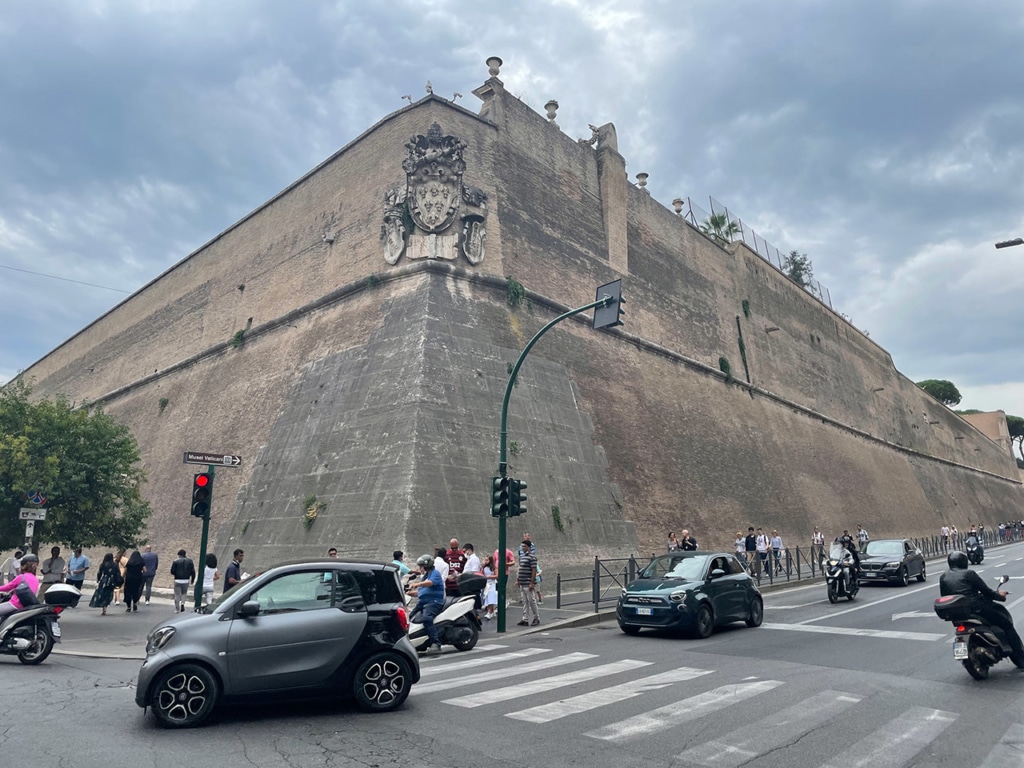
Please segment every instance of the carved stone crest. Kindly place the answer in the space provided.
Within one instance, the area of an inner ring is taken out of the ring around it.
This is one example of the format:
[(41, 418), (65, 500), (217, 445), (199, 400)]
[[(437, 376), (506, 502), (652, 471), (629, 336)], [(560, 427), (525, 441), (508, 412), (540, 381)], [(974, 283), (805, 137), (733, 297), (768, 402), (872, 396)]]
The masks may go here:
[(465, 142), (455, 136), (443, 134), (440, 126), (434, 122), (426, 133), (413, 136), (406, 144), (407, 156), (402, 165), (406, 175), (406, 187), (389, 189), (384, 196), (384, 208), (381, 232), (385, 261), (394, 266), (405, 253), (409, 259), (456, 259), (460, 253), (473, 265), (480, 264), (484, 255), (487, 196), (483, 191), (463, 184)]

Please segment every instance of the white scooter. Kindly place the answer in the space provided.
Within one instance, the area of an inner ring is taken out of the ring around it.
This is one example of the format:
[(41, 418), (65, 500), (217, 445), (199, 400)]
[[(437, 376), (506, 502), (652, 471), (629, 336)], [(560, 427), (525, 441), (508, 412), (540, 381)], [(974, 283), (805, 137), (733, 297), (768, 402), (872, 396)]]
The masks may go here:
[[(446, 598), (444, 608), (435, 618), (433, 623), (439, 639), (442, 645), (451, 645), (460, 651), (468, 651), (475, 647), (482, 627), (481, 622), (475, 610), (475, 593), (483, 589), (486, 579), (482, 576), (475, 574), (461, 574), (457, 581), (463, 596)], [(416, 621), (417, 615), (415, 609), (411, 612), (408, 633), (410, 642), (420, 652), (425, 651), (429, 640), (425, 627)], [(416, 578), (418, 574), (411, 577)]]

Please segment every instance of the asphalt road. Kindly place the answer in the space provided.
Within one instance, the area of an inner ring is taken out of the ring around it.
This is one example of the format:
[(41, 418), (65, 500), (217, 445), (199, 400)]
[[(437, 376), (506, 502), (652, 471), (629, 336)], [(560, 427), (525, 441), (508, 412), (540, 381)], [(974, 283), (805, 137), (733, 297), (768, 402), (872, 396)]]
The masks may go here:
[[(34, 765), (98, 768), (201, 765), (208, 766), (413, 766), (417, 768), (561, 766), (757, 766), (761, 768), (957, 766), (963, 768), (1020, 768), (1024, 763), (1024, 674), (1005, 662), (992, 669), (990, 680), (975, 683), (952, 657), (951, 627), (930, 613), (942, 565), (931, 562), (928, 582), (907, 587), (867, 586), (853, 603), (828, 604), (822, 582), (766, 594), (766, 623), (756, 631), (737, 624), (702, 641), (646, 632), (635, 638), (621, 634), (614, 622), (523, 636), (486, 636), (476, 650), (423, 659), (423, 679), (400, 712), (366, 716), (347, 703), (244, 707), (227, 711), (211, 726), (181, 733), (162, 730), (132, 702), (137, 661), (56, 656), (34, 669), (0, 657), (0, 754), (29, 758)], [(1024, 627), (1024, 544), (992, 550), (979, 571), (986, 578), (1010, 574), (1010, 613)]]

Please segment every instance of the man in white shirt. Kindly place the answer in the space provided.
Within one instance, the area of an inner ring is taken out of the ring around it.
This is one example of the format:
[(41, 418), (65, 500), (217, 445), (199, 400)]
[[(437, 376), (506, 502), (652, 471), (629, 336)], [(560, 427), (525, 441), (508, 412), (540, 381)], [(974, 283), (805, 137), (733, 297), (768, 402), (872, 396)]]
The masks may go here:
[(768, 553), (770, 546), (770, 538), (764, 533), (763, 529), (759, 527), (755, 539), (755, 544), (760, 563), (761, 572), (766, 574), (768, 565)]

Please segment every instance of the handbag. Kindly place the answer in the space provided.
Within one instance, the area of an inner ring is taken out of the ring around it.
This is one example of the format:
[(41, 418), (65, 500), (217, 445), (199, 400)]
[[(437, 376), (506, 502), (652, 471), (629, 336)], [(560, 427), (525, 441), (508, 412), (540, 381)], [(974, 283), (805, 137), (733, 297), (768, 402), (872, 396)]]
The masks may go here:
[(111, 584), (116, 588), (121, 588), (124, 584), (124, 578), (117, 569), (112, 576)]

